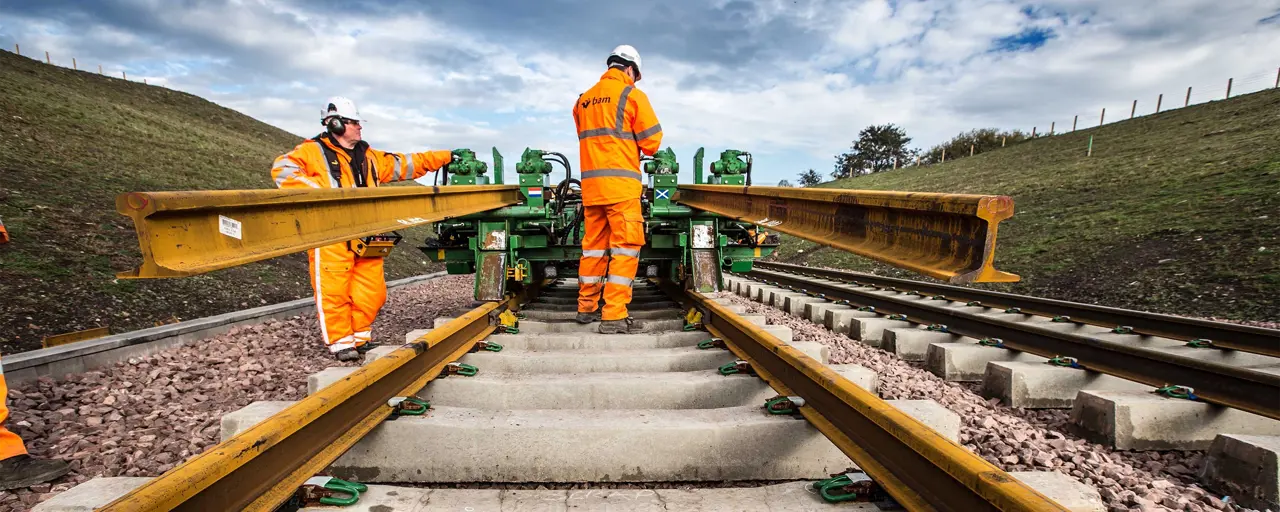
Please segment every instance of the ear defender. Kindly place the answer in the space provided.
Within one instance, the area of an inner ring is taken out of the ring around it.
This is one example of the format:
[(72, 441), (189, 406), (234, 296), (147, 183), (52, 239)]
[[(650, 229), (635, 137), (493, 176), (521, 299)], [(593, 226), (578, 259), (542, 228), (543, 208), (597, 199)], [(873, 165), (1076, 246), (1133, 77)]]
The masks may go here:
[(346, 130), (345, 125), (339, 116), (334, 116), (327, 119), (325, 125), (328, 131), (333, 135), (340, 136), (344, 134)]

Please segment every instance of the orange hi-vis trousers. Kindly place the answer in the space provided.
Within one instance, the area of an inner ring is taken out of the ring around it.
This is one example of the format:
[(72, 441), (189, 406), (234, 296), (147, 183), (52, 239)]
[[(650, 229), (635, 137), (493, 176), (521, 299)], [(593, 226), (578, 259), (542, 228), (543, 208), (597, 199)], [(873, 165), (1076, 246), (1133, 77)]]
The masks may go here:
[(5, 428), (4, 425), (9, 416), (9, 410), (7, 406), (7, 400), (8, 388), (4, 379), (2, 363), (0, 366), (0, 460), (7, 459), (18, 455), (22, 455), (28, 453), (21, 438), (11, 431)]
[(348, 247), (345, 242), (313, 249), (308, 252), (310, 272), (323, 339), (331, 353), (364, 345), (371, 340), (371, 327), (386, 299), (386, 287), (382, 258), (358, 258)]
[(582, 256), (580, 260), (578, 311), (590, 313), (597, 310), (602, 289), (605, 304), (602, 313), (602, 320), (620, 320), (628, 317), (627, 306), (632, 298), (632, 284), (638, 269), (640, 251), (645, 242), (644, 235), (644, 224), (640, 201), (636, 198), (612, 204), (584, 207), (584, 229), (582, 243)]

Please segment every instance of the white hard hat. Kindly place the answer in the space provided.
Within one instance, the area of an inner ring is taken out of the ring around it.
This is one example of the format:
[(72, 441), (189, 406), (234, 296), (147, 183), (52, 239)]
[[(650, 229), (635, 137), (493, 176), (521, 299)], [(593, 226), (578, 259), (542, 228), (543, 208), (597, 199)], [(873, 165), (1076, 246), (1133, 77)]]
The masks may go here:
[(363, 121), (356, 106), (353, 101), (345, 97), (338, 96), (329, 98), (326, 105), (322, 110), (321, 120), (322, 122), (330, 117), (336, 116), (359, 121)]
[(617, 58), (633, 65), (636, 71), (637, 79), (639, 79), (641, 74), (641, 58), (638, 52), (633, 46), (623, 44), (616, 47), (610, 55), (610, 59)]

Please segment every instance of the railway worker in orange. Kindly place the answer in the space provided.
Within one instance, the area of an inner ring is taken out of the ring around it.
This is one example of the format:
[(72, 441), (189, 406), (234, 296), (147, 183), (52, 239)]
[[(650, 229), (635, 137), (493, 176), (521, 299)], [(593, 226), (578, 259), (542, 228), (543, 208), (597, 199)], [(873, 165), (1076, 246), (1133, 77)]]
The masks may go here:
[(30, 457), (21, 438), (3, 426), (10, 414), (7, 405), (8, 388), (3, 375), (3, 367), (0, 365), (0, 490), (9, 490), (27, 487), (49, 481), (67, 474), (71, 469), (66, 462), (54, 459), (38, 459)]
[[(579, 271), (578, 322), (586, 324), (600, 319), (599, 332), (606, 334), (643, 332), (643, 326), (628, 315), (627, 307), (632, 298), (632, 284), (638, 268), (640, 250), (645, 242), (645, 226), (641, 210), (642, 178), (639, 154), (653, 155), (661, 146), (662, 129), (645, 93), (634, 86), (641, 78), (641, 58), (635, 49), (627, 44), (615, 48), (606, 61), (607, 69), (598, 82), (579, 97), (572, 111), (579, 138), (582, 192), (585, 222)], [(598, 311), (602, 292), (604, 301), (603, 311)]]
[[(279, 188), (308, 189), (375, 187), (382, 183), (415, 179), (449, 164), (454, 157), (451, 151), (443, 150), (414, 153), (393, 153), (372, 149), (362, 138), (361, 117), (354, 103), (348, 98), (331, 97), (321, 112), (321, 124), (325, 127), (323, 132), (276, 159), (271, 171), (275, 183)], [(387, 297), (382, 257), (363, 257), (359, 254), (364, 245), (360, 239), (311, 249), (308, 253), (309, 268), (323, 340), (332, 354), (340, 361), (352, 361), (373, 347), (371, 327)]]

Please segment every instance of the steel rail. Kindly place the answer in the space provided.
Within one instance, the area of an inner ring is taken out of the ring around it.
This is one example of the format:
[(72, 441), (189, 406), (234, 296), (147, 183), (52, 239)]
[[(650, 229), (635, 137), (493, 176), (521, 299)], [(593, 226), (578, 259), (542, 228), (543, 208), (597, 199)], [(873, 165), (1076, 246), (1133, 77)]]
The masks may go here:
[(908, 321), (925, 324), (945, 324), (949, 332), (976, 338), (999, 338), (1005, 347), (1049, 358), (1061, 356), (1075, 358), (1080, 367), (1157, 387), (1178, 385), (1192, 387), (1195, 395), (1204, 401), (1235, 408), (1274, 419), (1280, 419), (1280, 376), (1201, 360), (1084, 336), (1064, 333), (1024, 323), (1008, 322), (988, 316), (932, 305), (925, 301), (901, 298), (857, 289), (850, 286), (816, 283), (798, 275), (762, 270), (753, 270), (745, 276), (795, 289), (817, 290), (827, 297), (873, 307), (879, 312), (905, 315)]
[(767, 270), (774, 270), (880, 288), (894, 288), (919, 291), (929, 295), (940, 295), (959, 302), (979, 302), (988, 307), (1017, 307), (1024, 313), (1051, 316), (1069, 316), (1072, 321), (1111, 328), (1123, 326), (1130, 327), (1137, 334), (1184, 340), (1209, 339), (1215, 347), (1280, 357), (1280, 331), (1250, 326), (1065, 301), (880, 276), (854, 272), (813, 268), (781, 263), (756, 261), (753, 266)]
[(722, 215), (847, 251), (952, 283), (1019, 281), (1019, 276), (994, 269), (994, 261), (998, 224), (1014, 214), (1013, 200), (1003, 196), (830, 189), (800, 189), (781, 187), (749, 187), (718, 185), (679, 185), (675, 201), (693, 208)]
[(419, 186), (346, 189), (304, 189), (173, 192), (137, 192), (118, 195), (116, 199), (117, 211), (134, 221), (143, 261), (138, 269), (117, 274), (118, 278), (153, 278), (189, 276), (441, 220), (494, 209), (518, 203), (521, 197), (518, 186), (483, 185), (477, 186), (423, 187)]
[(676, 290), (669, 284), (663, 284), (669, 293), (701, 311), (703, 324), (713, 335), (722, 339), (734, 354), (749, 362), (756, 373), (780, 393), (804, 398), (806, 404), (798, 409), (802, 415), (896, 500), (909, 510), (979, 511), (984, 510), (1022, 511), (1061, 511), (1066, 509), (992, 464), (854, 384), (804, 353), (786, 344), (703, 295)]
[(200, 511), (271, 511), (289, 499), (306, 480), (321, 471), (393, 413), (387, 400), (401, 396), (411, 396), (440, 374), (447, 363), (455, 360), (495, 330), (490, 319), (508, 303), (490, 302), (470, 311), (299, 402), (176, 467), (100, 509), (109, 512)]

